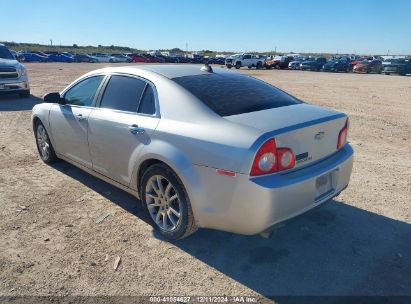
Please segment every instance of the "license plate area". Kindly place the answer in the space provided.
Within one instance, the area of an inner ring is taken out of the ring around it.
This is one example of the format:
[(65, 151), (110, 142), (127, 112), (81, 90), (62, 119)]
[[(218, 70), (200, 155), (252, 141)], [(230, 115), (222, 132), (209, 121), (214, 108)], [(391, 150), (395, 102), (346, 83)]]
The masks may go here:
[(316, 203), (321, 201), (327, 197), (332, 195), (335, 191), (336, 181), (336, 176), (337, 170), (336, 170), (329, 172), (317, 178), (315, 183), (316, 191), (315, 201)]

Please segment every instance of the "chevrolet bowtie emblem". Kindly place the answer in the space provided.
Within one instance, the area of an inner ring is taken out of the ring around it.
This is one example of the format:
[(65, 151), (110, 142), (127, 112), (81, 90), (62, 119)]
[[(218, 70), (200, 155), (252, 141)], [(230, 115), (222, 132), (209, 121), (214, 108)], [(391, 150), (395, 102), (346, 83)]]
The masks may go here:
[(318, 140), (324, 139), (323, 138), (325, 134), (325, 132), (321, 131), (322, 132), (318, 132), (315, 136), (315, 139)]

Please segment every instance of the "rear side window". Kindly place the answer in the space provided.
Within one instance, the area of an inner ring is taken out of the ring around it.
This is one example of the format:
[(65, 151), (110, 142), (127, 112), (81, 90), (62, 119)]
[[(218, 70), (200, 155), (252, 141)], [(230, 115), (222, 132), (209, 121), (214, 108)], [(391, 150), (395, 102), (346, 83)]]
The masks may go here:
[(100, 107), (105, 108), (118, 110), (132, 112), (137, 112), (139, 105), (139, 103), (146, 85), (145, 81), (135, 78), (125, 76), (121, 76), (113, 75), (110, 79), (103, 96)]
[(207, 74), (180, 77), (172, 79), (199, 99), (220, 116), (228, 116), (235, 115), (268, 109), (277, 108), (302, 103), (298, 99), (262, 81), (241, 74), (227, 73), (221, 74), (211, 73)]
[(138, 111), (140, 113), (147, 114), (151, 115), (155, 113), (155, 102), (154, 93), (153, 89), (151, 85), (147, 84), (145, 89), (144, 94), (141, 100)]

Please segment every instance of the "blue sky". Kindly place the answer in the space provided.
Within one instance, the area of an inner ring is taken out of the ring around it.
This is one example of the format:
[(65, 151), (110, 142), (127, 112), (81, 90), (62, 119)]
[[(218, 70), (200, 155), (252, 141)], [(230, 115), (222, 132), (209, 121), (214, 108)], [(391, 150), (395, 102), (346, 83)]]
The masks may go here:
[(185, 50), (187, 42), (189, 50), (209, 49), (219, 51), (272, 51), (276, 46), (278, 51), (347, 53), (384, 54), (389, 50), (390, 54), (411, 54), (411, 0), (392, 0), (388, 1), (376, 0), (260, 0), (256, 1), (248, 0), (119, 0), (113, 1), (81, 0), (60, 1), (44, 0), (40, 1), (28, 0), (11, 1), (7, 0), (0, 0), (1, 13), (0, 24), (0, 41), (31, 42), (48, 44), (51, 37), (55, 44), (71, 45), (75, 43), (79, 45), (119, 45), (145, 49), (153, 49), (178, 47)]

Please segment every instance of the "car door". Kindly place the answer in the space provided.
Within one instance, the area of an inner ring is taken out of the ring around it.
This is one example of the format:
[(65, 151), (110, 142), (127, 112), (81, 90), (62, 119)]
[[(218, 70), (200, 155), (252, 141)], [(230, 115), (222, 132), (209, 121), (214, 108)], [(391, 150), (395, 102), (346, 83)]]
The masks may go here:
[(251, 66), (252, 64), (252, 62), (251, 55), (244, 55), (243, 57), (243, 61), (242, 65), (245, 66)]
[(126, 186), (130, 184), (133, 170), (137, 159), (144, 146), (150, 144), (150, 138), (158, 124), (159, 120), (158, 109), (154, 85), (147, 81), (138, 77), (127, 75), (114, 74), (110, 76), (98, 106), (91, 114), (89, 118), (89, 143), (91, 156), (94, 170)]
[(66, 105), (58, 104), (53, 104), (50, 111), (49, 119), (52, 137), (55, 145), (56, 152), (80, 164), (90, 168), (92, 167), (87, 138), (88, 128), (88, 118), (93, 109), (94, 104), (100, 87), (105, 76), (103, 75), (97, 75), (82, 80), (75, 84), (63, 93), (62, 97), (66, 100)]

